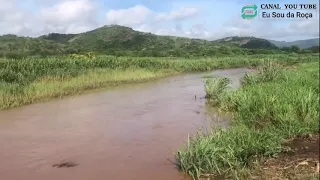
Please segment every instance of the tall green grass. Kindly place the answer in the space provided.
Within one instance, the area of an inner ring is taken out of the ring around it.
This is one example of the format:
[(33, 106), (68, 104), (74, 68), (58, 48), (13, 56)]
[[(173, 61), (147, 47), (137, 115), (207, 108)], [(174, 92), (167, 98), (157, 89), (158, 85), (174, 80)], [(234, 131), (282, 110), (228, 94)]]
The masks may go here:
[(204, 88), (206, 93), (206, 98), (216, 105), (221, 101), (220, 98), (221, 97), (223, 97), (225, 92), (226, 92), (227, 87), (230, 83), (231, 82), (228, 78), (222, 77), (216, 77), (218, 78), (207, 79), (205, 82)]
[[(123, 57), (101, 56), (94, 59), (71, 59), (67, 57), (65, 58), (28, 58), (21, 60), (0, 59), (0, 80), (11, 83), (27, 84), (43, 76), (52, 76), (64, 78), (69, 77), (74, 77), (85, 73), (90, 69), (100, 68), (121, 70), (129, 68), (143, 68), (152, 70), (165, 69), (170, 69), (182, 72), (204, 71), (222, 68), (230, 68), (239, 67), (256, 66), (262, 63), (265, 58), (257, 58), (249, 56), (244, 56), (220, 58), (186, 59), (176, 58), (143, 58)], [(293, 63), (297, 61), (304, 62), (315, 61), (317, 58), (312, 55), (300, 57), (298, 56), (292, 57), (290, 56), (284, 57), (274, 55), (269, 57), (270, 61), (274, 61), (285, 64), (289, 63)]]
[(9, 83), (0, 83), (1, 87), (0, 88), (0, 108), (16, 107), (24, 104), (28, 104), (44, 100), (77, 94), (87, 90), (108, 86), (112, 86), (124, 83), (131, 83), (154, 80), (163, 77), (174, 74), (176, 72), (161, 70), (154, 72), (149, 70), (143, 69), (129, 69), (118, 71), (120, 70), (100, 69), (95, 69), (93, 70), (89, 70), (84, 74), (74, 77), (70, 78), (56, 77), (44, 77), (35, 81), (31, 83), (27, 86), (20, 86), (19, 84)]
[[(99, 56), (94, 59), (77, 59), (66, 57), (35, 58), (31, 57), (19, 60), (5, 59), (0, 59), (0, 109), (9, 108), (31, 103), (46, 99), (78, 93), (84, 90), (106, 86), (113, 84), (151, 80), (157, 78), (172, 74), (190, 72), (215, 70), (213, 69), (256, 66), (262, 63), (266, 59), (254, 56), (243, 56), (219, 58), (186, 59), (176, 58), (143, 58), (125, 57)], [(290, 63), (315, 61), (316, 57), (312, 54), (301, 57), (290, 55), (273, 55), (267, 56), (271, 61), (286, 64)], [(117, 78), (109, 75), (111, 74), (117, 74)], [(84, 77), (91, 77), (89, 80)], [(127, 80), (122, 79), (126, 76)], [(126, 72), (130, 69), (130, 73)]]
[(224, 131), (214, 130), (208, 134), (204, 135), (201, 133), (188, 140), (188, 146), (176, 153), (177, 161), (182, 171), (196, 179), (202, 174), (211, 174), (229, 176), (233, 179), (248, 179), (250, 176), (250, 171), (252, 160), (258, 156), (273, 156), (280, 152), (286, 147), (281, 146), (285, 139), (302, 134), (311, 133), (315, 133), (319, 131), (319, 63), (308, 63), (299, 65), (296, 70), (292, 70), (278, 69), (278, 65), (271, 65), (268, 60), (259, 70), (244, 79), (244, 86), (238, 90), (226, 92), (220, 99), (220, 109), (233, 113), (232, 125), (229, 129)]
[(283, 69), (284, 67), (279, 64), (268, 59), (264, 61), (262, 65), (257, 68), (257, 73), (252, 74), (246, 74), (244, 78), (242, 80), (242, 84), (244, 85), (253, 84), (259, 82), (266, 82), (276, 80), (276, 78), (280, 77)]

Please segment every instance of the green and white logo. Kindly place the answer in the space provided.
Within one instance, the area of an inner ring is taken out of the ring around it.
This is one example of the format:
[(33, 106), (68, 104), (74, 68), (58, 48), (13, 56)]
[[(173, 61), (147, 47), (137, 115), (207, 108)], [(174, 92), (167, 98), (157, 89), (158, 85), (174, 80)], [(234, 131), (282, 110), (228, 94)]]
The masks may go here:
[(252, 19), (256, 17), (258, 13), (257, 10), (258, 7), (254, 4), (250, 5), (245, 5), (242, 9), (242, 15), (241, 15), (243, 19)]

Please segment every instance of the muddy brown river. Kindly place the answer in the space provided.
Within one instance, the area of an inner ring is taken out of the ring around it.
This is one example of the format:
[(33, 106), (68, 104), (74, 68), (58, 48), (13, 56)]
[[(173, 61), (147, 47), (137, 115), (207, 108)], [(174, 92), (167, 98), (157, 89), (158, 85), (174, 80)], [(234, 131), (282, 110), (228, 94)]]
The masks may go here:
[[(173, 161), (175, 152), (184, 146), (188, 136), (196, 132), (198, 128), (205, 127), (212, 122), (219, 126), (223, 126), (228, 123), (217, 119), (205, 104), (205, 100), (200, 98), (204, 95), (202, 74), (187, 74), (189, 75), (177, 76), (168, 78), (149, 83), (126, 85), (88, 93), (78, 96), (54, 100), (48, 102), (29, 105), (7, 110), (0, 111), (0, 180), (146, 180), (176, 180), (189, 179), (179, 172), (169, 160)], [(232, 87), (239, 87), (239, 79), (249, 70), (245, 69), (215, 70), (212, 75), (229, 77), (233, 82)], [(66, 168), (58, 168), (52, 166), (63, 161), (68, 161), (77, 164), (77, 166)]]

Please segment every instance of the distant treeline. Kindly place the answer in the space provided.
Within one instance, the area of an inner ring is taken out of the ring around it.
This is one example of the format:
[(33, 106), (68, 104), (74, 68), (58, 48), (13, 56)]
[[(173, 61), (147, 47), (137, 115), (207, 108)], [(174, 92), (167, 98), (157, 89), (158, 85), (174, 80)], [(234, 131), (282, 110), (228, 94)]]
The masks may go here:
[(163, 36), (159, 36), (148, 33), (139, 32), (123, 26), (110, 26), (98, 28), (92, 31), (79, 34), (63, 34), (53, 33), (35, 38), (25, 37), (21, 37), (14, 35), (6, 35), (0, 36), (0, 57), (19, 59), (30, 56), (39, 56), (43, 57), (52, 56), (62, 56), (74, 54), (83, 54), (92, 53), (96, 55), (107, 55), (120, 56), (143, 57), (196, 57), (244, 55), (261, 54), (294, 53), (319, 53), (319, 46), (315, 46), (307, 49), (301, 49), (297, 46), (279, 48), (267, 40), (251, 37), (232, 37), (231, 40), (224, 39), (215, 41), (210, 41), (198, 39), (192, 39), (179, 37)]
[(306, 49), (301, 49), (295, 45), (291, 47), (287, 47), (281, 48), (277, 50), (261, 49), (245, 49), (237, 48), (221, 47), (216, 49), (195, 51), (186, 51), (179, 49), (166, 51), (156, 50), (144, 50), (138, 51), (122, 50), (110, 49), (105, 52), (106, 53), (88, 51), (84, 51), (73, 49), (63, 49), (59, 50), (55, 49), (48, 49), (44, 48), (27, 51), (11, 50), (0, 50), (0, 57), (5, 58), (15, 59), (19, 59), (24, 58), (30, 56), (38, 56), (42, 57), (57, 56), (62, 56), (76, 54), (87, 54), (88, 52), (92, 53), (96, 55), (109, 55), (120, 56), (143, 57), (183, 57), (187, 58), (196, 57), (207, 57), (214, 56), (218, 57), (238, 55), (268, 54), (276, 54), (297, 53), (301, 54), (314, 53), (319, 53), (319, 46), (314, 47)]

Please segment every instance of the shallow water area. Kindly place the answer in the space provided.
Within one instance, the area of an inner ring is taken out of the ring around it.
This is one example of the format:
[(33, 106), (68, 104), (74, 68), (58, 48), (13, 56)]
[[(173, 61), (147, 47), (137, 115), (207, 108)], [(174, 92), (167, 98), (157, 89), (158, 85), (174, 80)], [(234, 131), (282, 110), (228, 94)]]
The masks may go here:
[[(202, 73), (189, 74), (171, 77), (147, 83), (120, 86), (101, 91), (89, 93), (73, 97), (68, 97), (47, 102), (29, 105), (7, 110), (0, 111), (0, 169), (1, 179), (8, 180), (23, 180), (27, 179), (38, 180), (54, 180), (58, 179), (93, 180), (107, 179), (118, 180), (128, 179), (133, 180), (159, 180), (168, 179), (172, 180), (187, 179), (184, 175), (175, 168), (173, 153), (184, 146), (188, 136), (194, 134), (200, 127), (207, 127), (209, 121), (214, 122), (214, 113), (207, 110), (204, 99), (199, 98), (204, 96)], [(226, 70), (218, 70), (210, 73), (215, 76), (224, 76), (230, 78), (233, 82), (232, 87), (240, 87), (239, 78), (250, 70), (244, 69), (230, 69)], [(77, 164), (76, 166), (58, 168), (52, 166), (62, 161), (68, 161)], [(226, 123), (217, 123), (217, 126), (222, 126)]]

